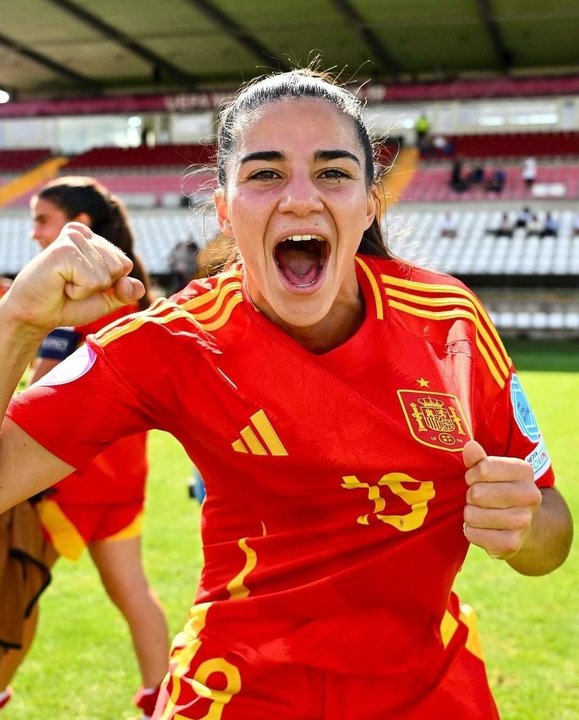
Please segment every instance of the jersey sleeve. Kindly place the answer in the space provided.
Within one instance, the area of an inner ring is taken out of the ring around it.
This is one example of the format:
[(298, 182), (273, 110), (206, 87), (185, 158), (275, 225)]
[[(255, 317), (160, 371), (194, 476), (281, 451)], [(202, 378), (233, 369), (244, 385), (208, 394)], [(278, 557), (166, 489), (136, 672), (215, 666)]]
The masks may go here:
[(155, 426), (154, 420), (139, 400), (138, 395), (98, 345), (89, 344), (85, 344), (29, 388), (15, 395), (10, 403), (7, 414), (11, 419), (51, 453), (80, 470), (84, 469), (90, 461), (110, 444), (121, 437), (148, 430)]
[(492, 453), (510, 457), (519, 457), (530, 463), (533, 469), (536, 484), (540, 487), (549, 487), (554, 485), (555, 477), (548, 451), (536, 417), (525, 393), (520, 379), (514, 366), (511, 366), (505, 385), (498, 394), (494, 403), (489, 409), (487, 420), (487, 431), (492, 439), (490, 449)]

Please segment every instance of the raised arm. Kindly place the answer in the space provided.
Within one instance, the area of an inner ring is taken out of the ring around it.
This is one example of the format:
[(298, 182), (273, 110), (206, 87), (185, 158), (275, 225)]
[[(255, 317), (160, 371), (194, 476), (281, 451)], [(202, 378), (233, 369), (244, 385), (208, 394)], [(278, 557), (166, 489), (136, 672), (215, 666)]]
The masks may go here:
[(23, 269), (0, 302), (0, 415), (2, 422), (0, 432), (0, 512), (51, 484), (72, 471), (72, 467), (51, 454), (5, 417), (6, 408), (17, 385), (45, 335), (56, 327), (85, 324), (139, 298), (145, 290), (140, 282), (127, 276), (133, 264), (120, 250), (79, 223), (69, 223), (63, 230), (58, 240), (42, 252)]
[(542, 575), (551, 572), (564, 562), (570, 550), (573, 531), (571, 515), (564, 499), (555, 488), (537, 488), (534, 481), (532, 468), (526, 461), (517, 458), (489, 457), (479, 443), (472, 441), (465, 446), (463, 455), (466, 468), (465, 478), (468, 486), (464, 516), (466, 537), (470, 542), (483, 548), (491, 557), (506, 560), (515, 570), (525, 575)]

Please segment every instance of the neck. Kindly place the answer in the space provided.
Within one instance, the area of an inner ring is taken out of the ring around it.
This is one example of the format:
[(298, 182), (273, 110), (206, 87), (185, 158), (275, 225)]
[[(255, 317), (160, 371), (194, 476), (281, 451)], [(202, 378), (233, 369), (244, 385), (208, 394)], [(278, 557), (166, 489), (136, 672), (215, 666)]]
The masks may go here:
[(301, 327), (287, 324), (282, 321), (276, 323), (284, 332), (310, 352), (316, 354), (321, 354), (331, 351), (349, 340), (358, 330), (362, 324), (365, 316), (365, 310), (362, 296), (358, 295), (354, 301), (346, 303), (336, 303), (329, 313), (319, 322), (311, 326)]

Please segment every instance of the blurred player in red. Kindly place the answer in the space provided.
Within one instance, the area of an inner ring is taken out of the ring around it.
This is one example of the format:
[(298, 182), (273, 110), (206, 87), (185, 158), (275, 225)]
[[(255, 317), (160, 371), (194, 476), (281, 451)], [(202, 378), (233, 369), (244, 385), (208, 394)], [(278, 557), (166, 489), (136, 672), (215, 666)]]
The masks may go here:
[[(110, 598), (123, 614), (129, 626), (143, 684), (135, 699), (147, 717), (151, 716), (160, 683), (166, 672), (168, 663), (168, 628), (163, 611), (145, 576), (141, 556), (141, 534), (147, 472), (146, 433), (141, 432), (122, 439), (112, 444), (81, 472), (75, 472), (48, 490), (36, 504), (42, 528), (54, 551), (54, 561), (60, 556), (76, 560), (86, 546)], [(122, 307), (91, 323), (74, 327), (61, 327), (50, 333), (41, 345), (30, 376), (30, 383), (37, 382), (86, 341), (86, 337), (113, 321), (136, 311), (145, 309), (150, 303), (148, 275), (134, 250), (134, 240), (126, 210), (122, 202), (92, 178), (71, 176), (58, 178), (46, 185), (32, 201), (33, 237), (43, 249), (52, 244), (66, 223), (75, 220), (82, 222), (110, 240), (133, 261), (132, 275), (144, 283), (148, 291), (139, 301)], [(0, 689), (5, 690), (32, 642), (33, 632), (26, 632), (27, 639), (22, 650), (10, 652), (0, 666)], [(36, 621), (36, 610), (26, 624), (33, 625)]]
[[(191, 283), (182, 293), (98, 333), (54, 376), (14, 397), (4, 424), (0, 469), (5, 507), (53, 482), (72, 467), (81, 468), (111, 439), (157, 426), (176, 435), (202, 474), (207, 488), (202, 517), (204, 565), (190, 621), (174, 642), (169, 675), (153, 716), (161, 720), (449, 720), (496, 720), (498, 715), (488, 684), (473, 614), (451, 591), (472, 542), (524, 574), (545, 574), (562, 564), (569, 550), (572, 520), (557, 489), (547, 450), (508, 354), (477, 297), (457, 280), (393, 258), (381, 234), (372, 147), (359, 100), (329, 78), (305, 70), (269, 76), (244, 88), (223, 113), (219, 133), (217, 210), (220, 227), (237, 245), (238, 261), (221, 274)], [(141, 291), (124, 258), (85, 227), (72, 224), (50, 250), (50, 264), (30, 263), (0, 305), (0, 359), (8, 369), (1, 391), (7, 404), (22, 364), (33, 352), (39, 332), (131, 302)], [(90, 421), (80, 428), (73, 411), (81, 402)], [(19, 362), (3, 348), (17, 342)], [(56, 417), (63, 434), (41, 418)]]

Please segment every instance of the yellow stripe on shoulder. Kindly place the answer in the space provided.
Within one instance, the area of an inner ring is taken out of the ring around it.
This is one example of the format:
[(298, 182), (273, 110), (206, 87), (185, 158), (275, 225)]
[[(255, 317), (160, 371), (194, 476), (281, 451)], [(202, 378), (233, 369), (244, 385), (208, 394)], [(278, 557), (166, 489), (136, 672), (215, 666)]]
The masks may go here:
[(476, 343), (493, 376), (502, 389), (510, 372), (511, 361), (497, 331), (484, 308), (473, 293), (465, 288), (448, 284), (432, 284), (418, 282), (382, 275), (388, 297), (392, 299), (388, 302), (391, 306), (409, 314), (435, 320), (445, 320), (461, 317), (471, 321), (476, 329)]
[(163, 325), (179, 319), (189, 322), (194, 325), (197, 331), (202, 330), (201, 325), (197, 322), (192, 314), (178, 307), (168, 304), (168, 307), (172, 307), (171, 311), (164, 315), (150, 313), (146, 312), (133, 319), (129, 324), (116, 328), (112, 328), (104, 334), (98, 338), (99, 344), (104, 347), (116, 340), (135, 331), (144, 325), (151, 323)]
[(224, 325), (231, 315), (233, 308), (243, 301), (240, 278), (231, 277), (229, 278), (220, 278), (215, 288), (201, 296), (193, 298), (184, 303), (183, 308), (190, 312), (205, 330), (214, 330)]
[(460, 297), (467, 298), (470, 303), (474, 306), (479, 317), (486, 325), (496, 347), (497, 352), (501, 355), (505, 364), (510, 365), (510, 359), (502, 341), (487, 312), (473, 292), (467, 288), (448, 284), (433, 284), (407, 280), (386, 275), (382, 275), (382, 279), (386, 286), (391, 285), (406, 288), (411, 291), (426, 293), (445, 293), (450, 297)]
[[(431, 311), (417, 308), (392, 300), (390, 306), (408, 314), (433, 320), (452, 320), (461, 318), (477, 324), (477, 317), (475, 313), (466, 309), (457, 309), (444, 312), (440, 311)], [(508, 375), (508, 371), (504, 374), (489, 353), (479, 334), (475, 333), (475, 339), (476, 345), (484, 359), (493, 377), (501, 389), (505, 386)]]
[(375, 302), (376, 310), (376, 317), (381, 320), (384, 319), (384, 310), (381, 292), (378, 282), (369, 267), (360, 257), (356, 256), (355, 260), (361, 268), (366, 276), (371, 286)]
[(133, 332), (144, 325), (151, 323), (165, 325), (177, 320), (184, 320), (194, 325), (197, 331), (210, 332), (223, 327), (230, 318), (234, 308), (243, 301), (240, 276), (238, 272), (222, 274), (218, 279), (214, 287), (182, 303), (175, 303), (161, 297), (147, 310), (128, 319), (124, 318), (96, 334), (97, 339), (103, 347), (125, 335)]
[(216, 283), (214, 287), (186, 301), (183, 306), (192, 311), (197, 308), (207, 305), (219, 297), (222, 292), (224, 287), (234, 289), (241, 292), (241, 273), (238, 271), (233, 271), (220, 274), (217, 278)]

